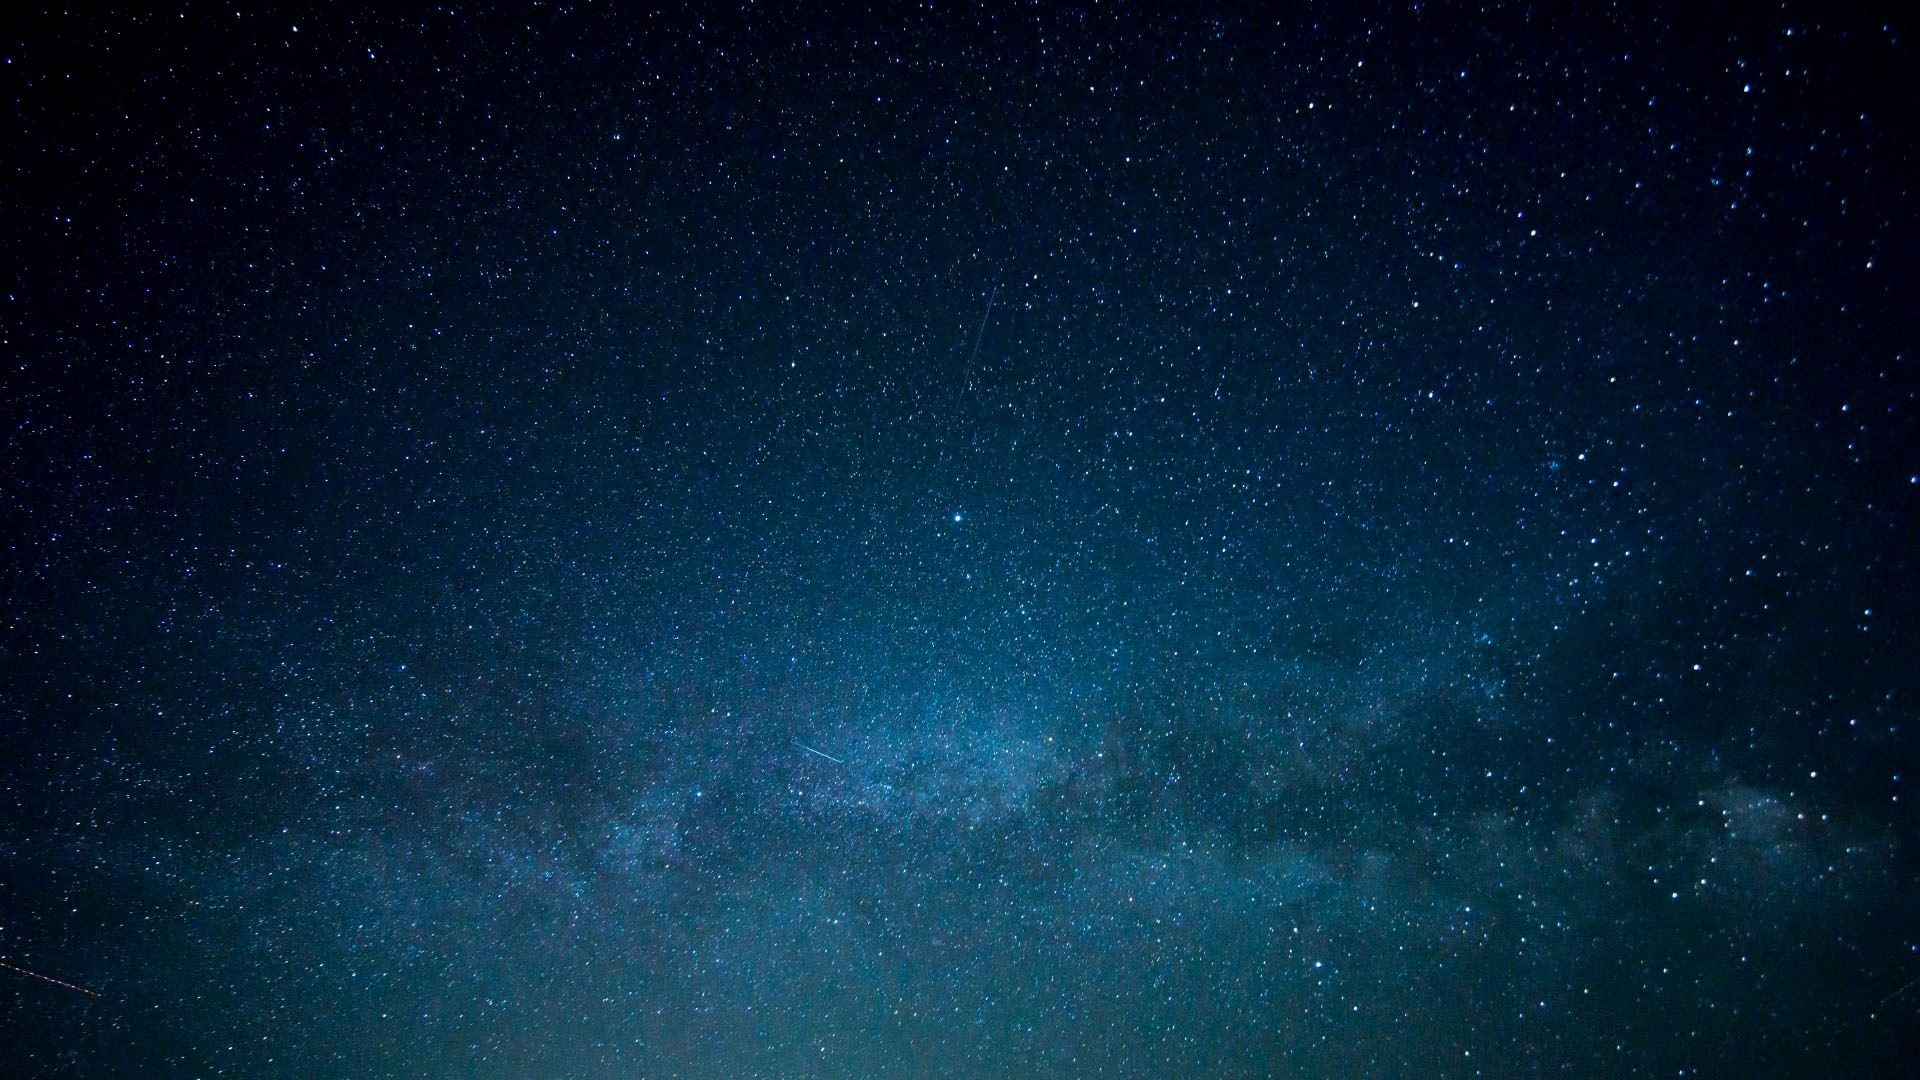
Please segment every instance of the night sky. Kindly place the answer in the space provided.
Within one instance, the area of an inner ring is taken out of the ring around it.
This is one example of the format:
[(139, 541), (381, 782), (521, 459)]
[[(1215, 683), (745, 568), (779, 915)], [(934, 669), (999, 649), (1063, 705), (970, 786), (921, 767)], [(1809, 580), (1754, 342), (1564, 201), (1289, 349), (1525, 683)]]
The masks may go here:
[(0, 69), (0, 1075), (533, 1077), (1901, 1075), (1920, 1048), (1920, 53), (1901, 18), (1798, 0), (1785, 5), (1325, 5), (1249, 19), (1096, 4), (928, 5), (877, 14), (592, 5), (57, 11), (6, 15)]

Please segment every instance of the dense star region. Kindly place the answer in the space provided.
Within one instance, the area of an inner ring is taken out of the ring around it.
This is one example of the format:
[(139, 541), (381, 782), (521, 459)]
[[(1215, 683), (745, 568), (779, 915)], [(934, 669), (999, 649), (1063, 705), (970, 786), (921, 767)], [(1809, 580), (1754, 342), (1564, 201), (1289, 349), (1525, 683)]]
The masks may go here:
[(1915, 372), (1920, 67), (1909, 20), (1799, 0), (1772, 5), (1328, 4), (1217, 18), (1109, 3), (930, 4), (854, 17), (789, 5), (253, 6), (14, 11), (0, 47), (0, 1074), (22, 1077), (1898, 1076), (1920, 1055), (1920, 373)]

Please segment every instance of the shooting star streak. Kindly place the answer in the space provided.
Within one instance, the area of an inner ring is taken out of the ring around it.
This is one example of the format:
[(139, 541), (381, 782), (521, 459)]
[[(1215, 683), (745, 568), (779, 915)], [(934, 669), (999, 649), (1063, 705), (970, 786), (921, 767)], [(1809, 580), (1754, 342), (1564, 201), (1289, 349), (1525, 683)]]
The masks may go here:
[(971, 389), (973, 371), (995, 299), (997, 298), (998, 284), (997, 280), (991, 291), (963, 376), (961, 395), (963, 399)]
[(845, 765), (846, 762), (829, 754), (822, 752), (794, 739), (794, 744), (804, 750), (838, 764)]
[(1876, 1003), (1876, 1008), (1883, 1007), (1895, 999), (1900, 997), (1920, 984), (1920, 977), (1916, 977), (1883, 997)]
[(96, 998), (103, 996), (99, 993), (93, 990), (36, 972), (4, 961), (0, 961), (0, 967), (35, 979)]

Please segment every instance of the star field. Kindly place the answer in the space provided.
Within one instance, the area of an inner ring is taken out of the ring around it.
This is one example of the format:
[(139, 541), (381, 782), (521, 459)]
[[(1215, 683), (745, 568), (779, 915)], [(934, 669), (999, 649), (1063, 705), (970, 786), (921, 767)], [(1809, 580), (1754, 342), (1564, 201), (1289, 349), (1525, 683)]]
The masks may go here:
[(0, 358), (0, 1073), (17, 1076), (1898, 1076), (1920, 1055), (1920, 566), (1920, 400), (1913, 291), (1920, 148), (1911, 25), (1862, 8), (1787, 3), (1692, 15), (1661, 5), (1332, 5), (1220, 18), (1127, 5), (1020, 3), (867, 12), (570, 5), (29, 10), (0, 37)]

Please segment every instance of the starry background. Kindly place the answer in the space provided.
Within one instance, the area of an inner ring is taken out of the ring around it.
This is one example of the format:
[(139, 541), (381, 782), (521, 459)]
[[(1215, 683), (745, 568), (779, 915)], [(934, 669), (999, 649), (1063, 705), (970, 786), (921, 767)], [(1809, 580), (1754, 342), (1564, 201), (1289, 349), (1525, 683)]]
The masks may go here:
[(1743, 1075), (1895, 1075), (1920, 1052), (1919, 452), (1915, 339), (1916, 53), (1898, 19), (1797, 2), (1762, 11), (1331, 5), (1251, 20), (1089, 4), (931, 6), (863, 17), (567, 5), (14, 13), (0, 52), (0, 342), (0, 959), (100, 996), (0, 970), (0, 1070), (14, 1076)]

